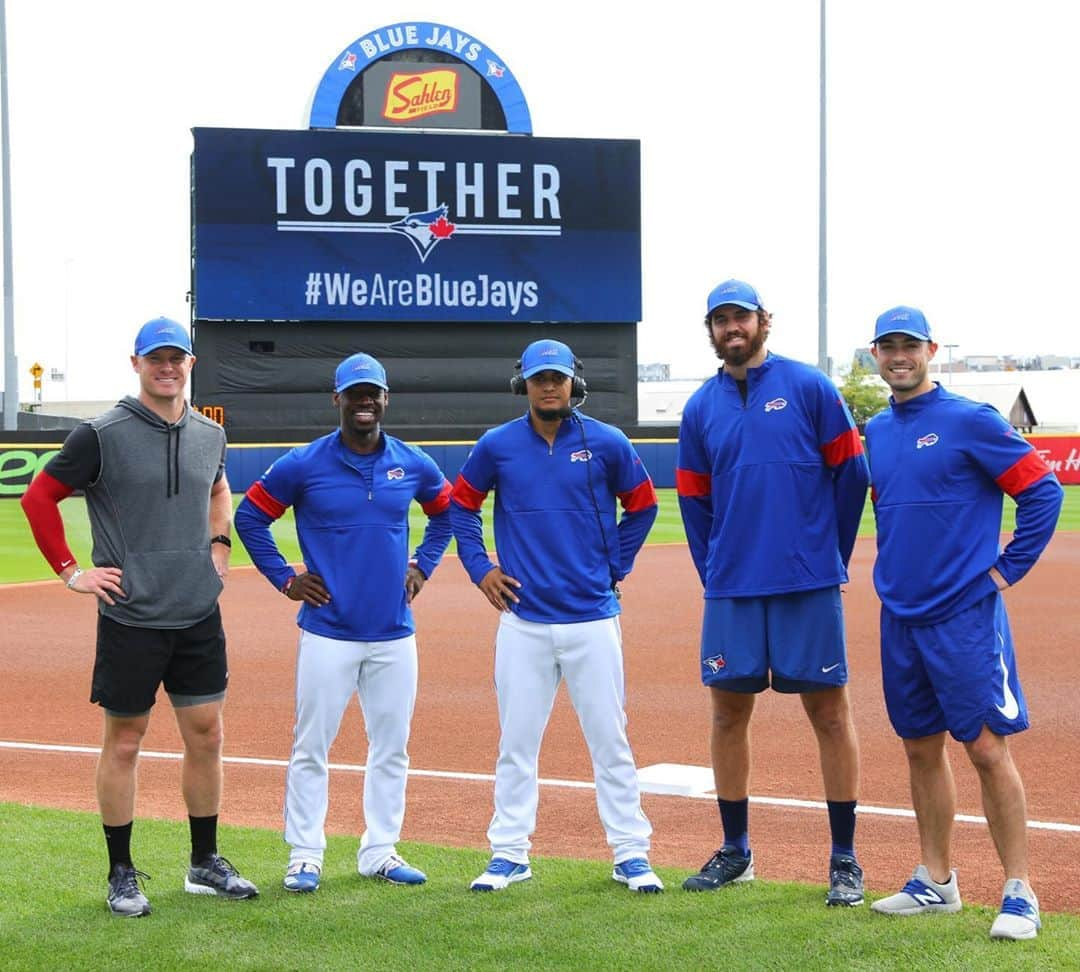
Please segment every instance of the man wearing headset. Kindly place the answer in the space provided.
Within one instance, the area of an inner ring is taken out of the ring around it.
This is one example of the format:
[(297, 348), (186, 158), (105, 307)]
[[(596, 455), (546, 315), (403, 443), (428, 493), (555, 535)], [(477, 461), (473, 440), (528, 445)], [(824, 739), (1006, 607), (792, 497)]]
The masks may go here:
[[(451, 495), (451, 520), (463, 567), (501, 617), (495, 646), (495, 678), (501, 735), (494, 792), (494, 813), (488, 832), (493, 855), (487, 869), (470, 884), (475, 891), (498, 891), (532, 876), (528, 858), (538, 805), (537, 757), (560, 680), (564, 677), (593, 761), (599, 815), (614, 855), (613, 879), (638, 892), (660, 892), (664, 887), (648, 863), (651, 827), (641, 808), (636, 769), (626, 731), (618, 582), (626, 576), (658, 512), (654, 487), (636, 451), (621, 431), (576, 411), (586, 394), (581, 364), (566, 344), (545, 338), (526, 347), (510, 385), (514, 392), (528, 396), (529, 408), (525, 416), (490, 430), (479, 439), (460, 472)], [(498, 564), (490, 562), (482, 538), (481, 507), (489, 490), (495, 489), (494, 525)], [(616, 498), (624, 509), (616, 519)]]

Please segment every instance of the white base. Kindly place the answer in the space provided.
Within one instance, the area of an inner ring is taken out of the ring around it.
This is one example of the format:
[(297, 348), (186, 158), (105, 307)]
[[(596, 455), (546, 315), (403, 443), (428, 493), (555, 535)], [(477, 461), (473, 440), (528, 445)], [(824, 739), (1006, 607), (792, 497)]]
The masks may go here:
[(642, 792), (673, 795), (690, 796), (711, 792), (715, 787), (713, 772), (711, 768), (683, 764), (662, 763), (638, 768), (639, 787)]

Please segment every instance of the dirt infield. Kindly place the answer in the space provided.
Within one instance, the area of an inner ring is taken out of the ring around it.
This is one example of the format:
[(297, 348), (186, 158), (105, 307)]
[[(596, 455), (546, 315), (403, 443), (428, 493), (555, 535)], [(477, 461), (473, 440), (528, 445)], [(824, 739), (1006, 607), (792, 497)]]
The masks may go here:
[[(1057, 535), (1034, 573), (1007, 596), (1033, 728), (1014, 740), (1013, 751), (1025, 779), (1030, 820), (1080, 824), (1080, 777), (1073, 762), (1080, 750), (1080, 724), (1075, 697), (1080, 680), (1080, 614), (1074, 603), (1080, 584), (1080, 533)], [(701, 609), (700, 588), (684, 546), (643, 550), (623, 600), (629, 729), (638, 764), (681, 763), (708, 766), (708, 697), (699, 682), (696, 648)], [(493, 637), (498, 618), (450, 557), (416, 602), (422, 678), (410, 746), (413, 770), (492, 774), (499, 730), (491, 678)], [(87, 701), (95, 619), (90, 603), (51, 583), (0, 587), (4, 637), (0, 741), (97, 746), (101, 716)], [(226, 755), (287, 760), (291, 742), (295, 641), (294, 607), (251, 569), (234, 570), (222, 600), (229, 646), (231, 681), (226, 716)], [(877, 654), (877, 603), (870, 583), (873, 541), (859, 540), (845, 596), (852, 696), (861, 745), (862, 805), (890, 808), (910, 807), (905, 760), (885, 716)], [(752, 793), (758, 797), (823, 800), (814, 740), (798, 700), (766, 692), (759, 700), (753, 727)], [(484, 849), (491, 804), (491, 782), (418, 776), (410, 779), (405, 838)], [(753, 805), (751, 827), (758, 876), (824, 883), (828, 849), (828, 823), (823, 810)], [(94, 760), (91, 755), (0, 749), (0, 800), (94, 810)], [(653, 862), (695, 870), (720, 842), (718, 814), (713, 800), (645, 795), (645, 808), (654, 826)], [(606, 860), (607, 851), (590, 790), (543, 787), (534, 852)], [(861, 813), (856, 837), (870, 888), (895, 891), (918, 861), (914, 820)], [(1080, 911), (1080, 884), (1074, 878), (1080, 833), (1031, 829), (1032, 878), (1046, 909)], [(223, 820), (273, 828), (280, 826), (284, 771), (280, 766), (228, 765)], [(966, 901), (997, 903), (1002, 880), (985, 824), (957, 823), (953, 852)], [(560, 692), (541, 756), (541, 777), (590, 781), (591, 764), (564, 690)], [(177, 764), (145, 758), (140, 767), (139, 815), (183, 819)], [(330, 831), (360, 834), (362, 776), (335, 770), (331, 780)], [(330, 758), (340, 763), (362, 764), (367, 754), (358, 706), (351, 707)], [(960, 747), (950, 742), (961, 814), (981, 815), (977, 779)], [(178, 753), (180, 740), (166, 702), (156, 712), (144, 748)], [(275, 881), (287, 855), (248, 867)]]

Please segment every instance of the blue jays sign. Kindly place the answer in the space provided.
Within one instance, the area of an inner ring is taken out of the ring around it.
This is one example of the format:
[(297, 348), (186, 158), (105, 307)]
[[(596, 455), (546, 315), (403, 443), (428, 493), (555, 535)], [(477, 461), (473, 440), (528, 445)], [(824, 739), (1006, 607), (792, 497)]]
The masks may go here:
[(194, 312), (202, 320), (510, 321), (637, 322), (641, 315), (640, 254), (640, 147), (637, 141), (527, 138), (446, 134), (395, 134), (355, 131), (279, 131), (196, 129), (193, 168)]

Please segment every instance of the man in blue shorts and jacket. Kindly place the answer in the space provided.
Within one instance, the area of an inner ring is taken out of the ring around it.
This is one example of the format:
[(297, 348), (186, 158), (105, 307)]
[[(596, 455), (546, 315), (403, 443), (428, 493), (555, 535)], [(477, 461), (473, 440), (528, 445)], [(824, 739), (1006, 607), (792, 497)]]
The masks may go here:
[[(956, 872), (951, 868), (951, 837), (957, 795), (945, 746), (946, 731), (963, 744), (980, 780), (985, 814), (1005, 875), (1002, 909), (991, 927), (992, 938), (1034, 939), (1040, 927), (1038, 901), (1029, 883), (1025, 792), (1006, 740), (1029, 724), (1002, 592), (1022, 580), (1053, 536), (1064, 492), (1046, 463), (994, 408), (955, 395), (929, 379), (928, 366), (937, 349), (922, 311), (901, 305), (880, 315), (871, 348), (881, 375), (893, 391), (889, 408), (869, 421), (865, 434), (873, 475), (878, 554), (873, 577), (881, 602), (881, 654), (885, 697), (890, 720), (905, 745), (923, 860), (901, 892), (872, 903), (873, 911), (902, 916), (961, 910)], [(1003, 493), (1017, 502), (1015, 533), (1004, 550), (999, 547)]]
[(712, 702), (711, 755), (725, 843), (697, 874), (684, 881), (685, 890), (707, 891), (755, 877), (748, 825), (750, 765), (749, 727), (756, 694), (771, 686), (777, 692), (799, 694), (818, 742), (832, 841), (828, 906), (854, 906), (864, 902), (863, 876), (853, 848), (858, 784), (858, 747), (846, 690), (847, 666), (840, 587), (845, 582), (869, 479), (859, 434), (835, 385), (815, 368), (766, 351), (771, 319), (754, 287), (737, 279), (717, 285), (708, 296), (705, 326), (722, 368), (689, 399), (680, 422), (677, 489), (690, 552), (704, 588), (705, 601), (699, 670)]

